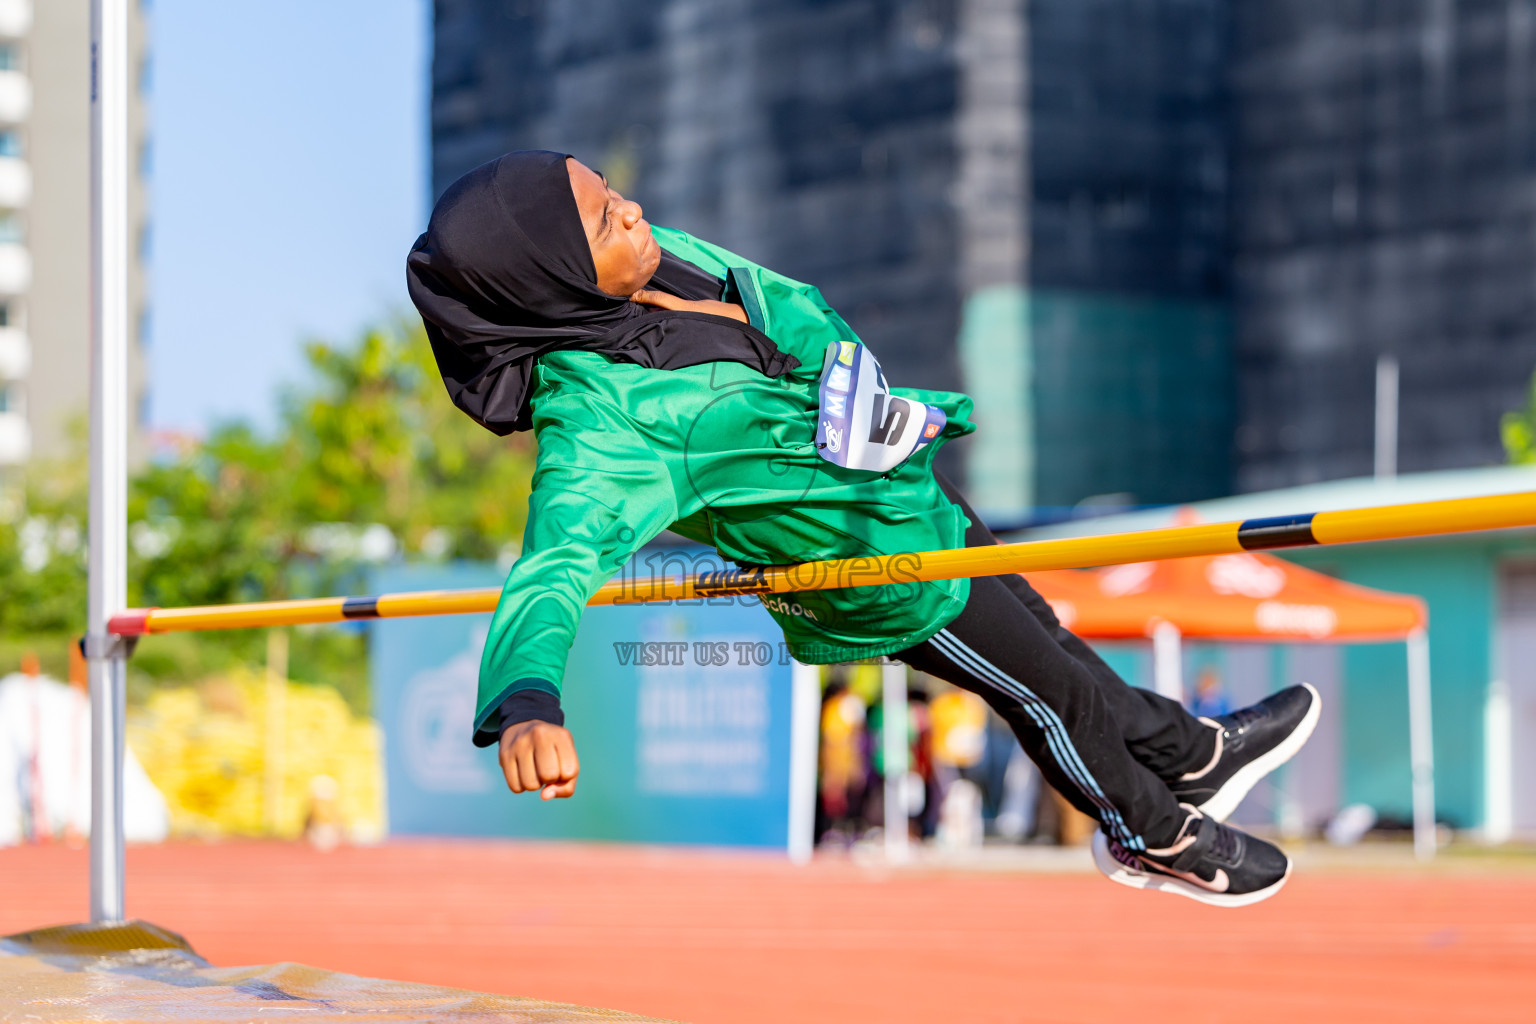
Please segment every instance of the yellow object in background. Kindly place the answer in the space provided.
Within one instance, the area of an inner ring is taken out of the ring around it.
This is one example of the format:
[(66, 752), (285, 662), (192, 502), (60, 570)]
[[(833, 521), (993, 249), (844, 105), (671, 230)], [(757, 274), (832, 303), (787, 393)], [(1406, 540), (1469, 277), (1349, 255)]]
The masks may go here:
[(987, 706), (981, 698), (967, 691), (954, 689), (934, 697), (930, 704), (932, 755), (935, 762), (962, 768), (974, 766), (981, 758), (985, 750), (987, 718)]
[(863, 775), (863, 761), (860, 740), (865, 724), (867, 712), (865, 703), (850, 691), (845, 691), (825, 701), (821, 717), (821, 772), (826, 785), (845, 788)]
[(870, 707), (881, 703), (883, 682), (882, 665), (877, 663), (860, 663), (847, 666), (847, 690), (860, 699), (865, 706)]
[[(284, 838), (299, 838), (316, 817), (316, 792), (329, 794), (319, 816), (334, 823), (344, 837), (357, 842), (377, 841), (384, 835), (383, 777), (380, 732), (374, 722), (354, 717), (335, 689), (286, 682), (269, 705), (274, 689), (257, 673), (239, 671), (192, 687), (157, 691), (141, 709), (129, 714), (129, 743), (169, 805), (172, 834), (199, 837), (275, 835)], [(268, 753), (275, 741), (281, 745), (275, 752), (276, 786), (267, 779)], [(269, 734), (269, 706), (280, 715)]]

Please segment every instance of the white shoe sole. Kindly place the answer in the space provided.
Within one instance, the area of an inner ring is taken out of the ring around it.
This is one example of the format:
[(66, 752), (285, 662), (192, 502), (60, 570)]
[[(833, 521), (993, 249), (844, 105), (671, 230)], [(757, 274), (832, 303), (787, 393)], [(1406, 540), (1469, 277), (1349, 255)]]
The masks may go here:
[(1121, 863), (1109, 852), (1107, 839), (1102, 832), (1094, 832), (1092, 839), (1092, 852), (1095, 865), (1110, 880), (1135, 889), (1165, 892), (1185, 897), (1207, 905), (1229, 908), (1248, 906), (1265, 900), (1276, 894), (1285, 884), (1289, 877), (1291, 866), (1288, 859), (1286, 873), (1279, 880), (1264, 889), (1242, 894), (1218, 893), (1178, 878), (1135, 870)]
[(1320, 717), (1321, 701), (1319, 691), (1309, 683), (1302, 683), (1311, 695), (1311, 704), (1304, 718), (1287, 738), (1270, 751), (1241, 768), (1204, 804), (1195, 805), (1202, 813), (1218, 821), (1225, 821), (1259, 781), (1292, 758), (1305, 744), (1311, 736)]

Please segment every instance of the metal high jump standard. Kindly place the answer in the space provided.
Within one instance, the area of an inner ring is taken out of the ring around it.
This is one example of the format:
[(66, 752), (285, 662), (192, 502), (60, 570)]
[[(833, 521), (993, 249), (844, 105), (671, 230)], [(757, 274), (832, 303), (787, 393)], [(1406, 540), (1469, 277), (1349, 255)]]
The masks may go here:
[(107, 623), (126, 603), (127, 555), (127, 359), (128, 325), (127, 267), (128, 245), (127, 192), (128, 174), (127, 99), (128, 81), (128, 0), (90, 0), (90, 216), (91, 232), (90, 467), (88, 625), (83, 647), (89, 666), (92, 766), (91, 770), (90, 915), (93, 923), (103, 924), (124, 921), (124, 846), (122, 796), (126, 660), (133, 639), (112, 635)]

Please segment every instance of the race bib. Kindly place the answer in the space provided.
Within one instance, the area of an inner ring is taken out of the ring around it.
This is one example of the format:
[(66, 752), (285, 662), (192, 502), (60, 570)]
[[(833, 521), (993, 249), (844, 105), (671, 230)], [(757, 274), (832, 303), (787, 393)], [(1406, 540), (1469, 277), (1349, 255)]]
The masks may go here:
[(828, 345), (819, 391), (820, 419), (816, 437), (817, 450), (822, 457), (842, 467), (883, 473), (898, 466), (941, 433), (947, 421), (944, 412), (933, 406), (891, 395), (878, 362), (863, 344), (841, 340)]

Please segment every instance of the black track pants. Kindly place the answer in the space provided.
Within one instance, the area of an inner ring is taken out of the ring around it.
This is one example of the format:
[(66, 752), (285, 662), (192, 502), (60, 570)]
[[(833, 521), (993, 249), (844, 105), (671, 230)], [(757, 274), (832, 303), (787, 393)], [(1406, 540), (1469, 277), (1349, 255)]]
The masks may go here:
[[(1175, 702), (1126, 684), (1081, 640), (1060, 625), (1049, 605), (1018, 575), (973, 578), (969, 600), (959, 616), (928, 641), (895, 655), (911, 666), (980, 695), (1008, 722), (1026, 752), (1063, 796), (1104, 825), (1109, 834), (1132, 849), (1170, 845), (1184, 818), (1165, 782), (1206, 765), (1214, 752), (1214, 733)], [(941, 486), (973, 522), (966, 535), (967, 547), (996, 542), (951, 484), (940, 477)]]

